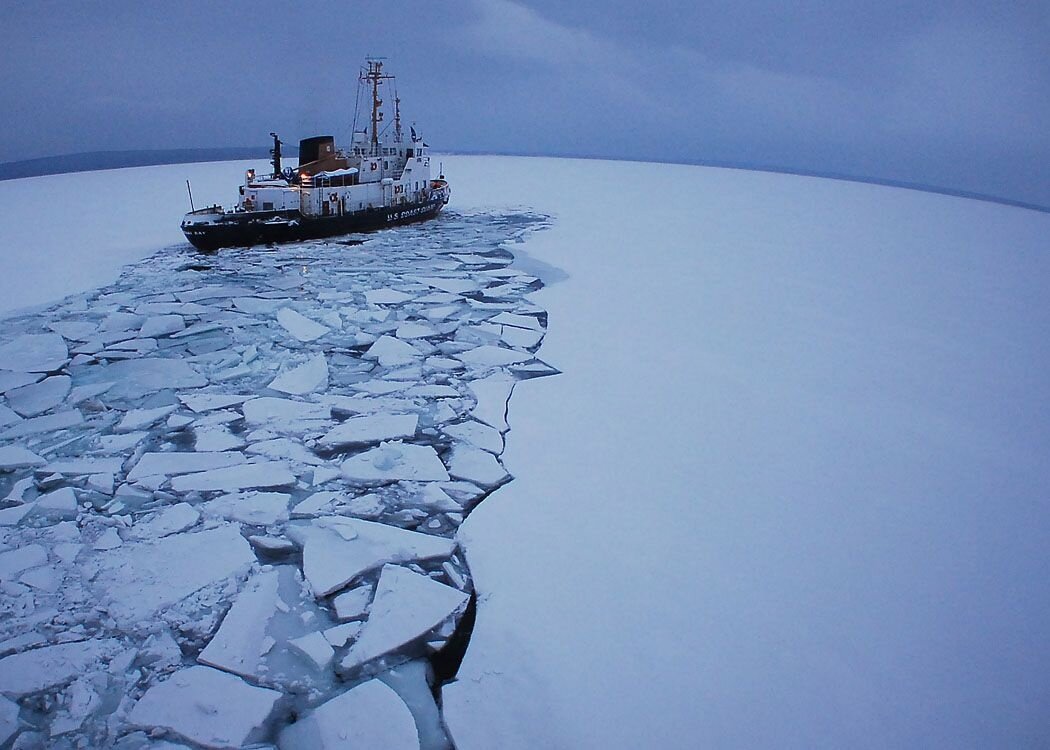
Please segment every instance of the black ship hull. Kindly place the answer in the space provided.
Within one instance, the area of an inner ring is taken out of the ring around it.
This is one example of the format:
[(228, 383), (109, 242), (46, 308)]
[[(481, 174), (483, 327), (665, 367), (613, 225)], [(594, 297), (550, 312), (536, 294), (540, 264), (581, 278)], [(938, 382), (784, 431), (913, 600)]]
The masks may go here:
[[(225, 247), (246, 247), (255, 245), (316, 239), (358, 232), (365, 232), (428, 220), (436, 216), (448, 200), (441, 196), (419, 203), (407, 203), (395, 206), (367, 209), (348, 214), (314, 217), (305, 217), (297, 211), (235, 212), (214, 212), (214, 221), (184, 222), (182, 228), (186, 237), (193, 246), (208, 253)], [(207, 215), (209, 210), (194, 212)]]

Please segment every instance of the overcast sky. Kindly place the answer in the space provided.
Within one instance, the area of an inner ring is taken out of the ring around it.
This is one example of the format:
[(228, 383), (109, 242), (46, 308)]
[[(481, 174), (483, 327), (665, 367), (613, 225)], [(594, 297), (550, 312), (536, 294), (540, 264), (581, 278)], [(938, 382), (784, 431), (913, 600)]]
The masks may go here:
[(288, 141), (326, 131), (345, 138), (353, 114), (357, 71), (366, 53), (385, 55), (398, 81), (405, 117), (416, 120), (434, 149), (588, 155), (679, 161), (723, 161), (923, 183), (1050, 205), (1050, 2), (937, 1), (759, 2), (547, 0), (410, 0), (390, 3), (336, 2), (55, 2), (7, 3), (3, 13), (0, 161), (96, 150), (264, 145), (272, 128)]

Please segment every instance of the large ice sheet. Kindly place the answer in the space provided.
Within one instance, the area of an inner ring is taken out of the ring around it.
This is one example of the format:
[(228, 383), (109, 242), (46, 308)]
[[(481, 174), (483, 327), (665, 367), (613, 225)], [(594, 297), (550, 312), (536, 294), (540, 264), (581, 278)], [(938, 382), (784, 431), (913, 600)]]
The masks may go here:
[(71, 378), (66, 375), (57, 375), (45, 379), (39, 382), (8, 391), (5, 395), (11, 408), (23, 417), (29, 417), (36, 416), (54, 408), (63, 402), (69, 394), (71, 387)]
[(52, 372), (62, 368), (69, 360), (68, 349), (63, 337), (55, 332), (45, 334), (23, 334), (7, 342), (0, 345), (0, 369), (31, 373), (38, 372)]
[(411, 713), (396, 692), (378, 680), (370, 680), (321, 705), (281, 732), (278, 742), (280, 750), (414, 750), (419, 749), (416, 726)]
[(306, 524), (294, 524), (288, 532), (304, 546), (303, 559), (304, 573), (316, 596), (325, 596), (345, 587), (362, 574), (389, 562), (408, 562), (449, 557), (457, 547), (455, 541), (369, 521), (339, 517), (329, 517)]
[(222, 491), (231, 492), (242, 489), (282, 487), (295, 484), (295, 477), (287, 468), (285, 462), (269, 462), (247, 463), (191, 474), (180, 475), (172, 479), (171, 486), (176, 492), (199, 491)]
[(451, 477), (468, 481), (486, 489), (492, 489), (509, 480), (510, 476), (492, 453), (470, 445), (461, 444), (453, 447), (449, 460), (448, 470)]
[(120, 642), (115, 639), (92, 639), (75, 642), (46, 646), (0, 658), (0, 693), (12, 697), (20, 697), (52, 688), (70, 681), (93, 665), (115, 654), (120, 648)]
[(166, 680), (151, 687), (134, 706), (128, 716), (132, 724), (143, 727), (165, 729), (207, 748), (237, 748), (261, 739), (281, 697), (279, 692), (249, 685), (238, 677), (204, 666), (195, 666), (177, 672)]
[(167, 388), (183, 389), (204, 387), (208, 381), (188, 363), (180, 359), (166, 359), (146, 357), (116, 361), (108, 365), (105, 371), (107, 380), (112, 380), (115, 384), (109, 392), (110, 396), (122, 398), (139, 398)]
[(418, 422), (418, 414), (377, 414), (368, 416), (352, 417), (332, 429), (318, 441), (322, 446), (328, 448), (337, 448), (357, 444), (363, 444), (411, 438), (416, 434)]
[(242, 409), (246, 422), (254, 426), (263, 426), (281, 431), (290, 431), (299, 432), (314, 428), (326, 421), (331, 421), (331, 408), (323, 404), (273, 397), (261, 397), (244, 402)]
[(454, 356), (466, 364), (484, 367), (495, 367), (504, 366), (526, 361), (533, 358), (533, 355), (527, 352), (491, 345), (483, 345)]
[(324, 354), (317, 354), (306, 362), (282, 373), (271, 381), (268, 388), (292, 395), (303, 395), (326, 388), (329, 380), (329, 369)]
[(378, 447), (352, 457), (343, 462), (341, 470), (344, 477), (353, 481), (364, 482), (382, 482), (399, 480), (416, 481), (448, 481), (448, 473), (436, 452), (431, 446), (400, 443), (385, 443)]
[(476, 419), (493, 427), (502, 433), (507, 431), (509, 427), (506, 419), (507, 411), (507, 405), (516, 382), (513, 377), (503, 373), (495, 373), (485, 378), (471, 382), (469, 388), (478, 403), (471, 414)]
[(341, 662), (340, 670), (351, 671), (382, 655), (399, 650), (439, 625), (459, 608), (465, 605), (469, 597), (465, 593), (403, 567), (389, 564), (383, 567), (371, 606), (369, 616), (357, 639)]
[(209, 530), (168, 536), (157, 541), (128, 544), (110, 553), (100, 561), (98, 574), (93, 581), (95, 591), (110, 612), (126, 620), (146, 618), (161, 608), (171, 605), (210, 583), (225, 579), (247, 569), (255, 558), (248, 543), (240, 534), (236, 525), (227, 524)]
[(277, 569), (258, 573), (250, 578), (225, 616), (218, 631), (198, 657), (199, 662), (251, 679), (259, 679), (259, 667), (266, 652), (273, 644), (267, 641), (267, 628), (280, 603), (278, 590), (279, 576)]
[(19, 445), (8, 445), (0, 447), (0, 471), (8, 471), (19, 468), (42, 466), (48, 462), (45, 459), (33, 452)]
[(200, 472), (239, 465), (245, 462), (245, 457), (238, 452), (224, 451), (220, 452), (159, 452), (145, 453), (127, 475), (127, 479), (132, 482), (146, 477), (157, 476), (172, 476)]
[(297, 339), (304, 342), (311, 342), (329, 333), (330, 329), (305, 316), (291, 308), (285, 307), (277, 310), (277, 319), (281, 326)]

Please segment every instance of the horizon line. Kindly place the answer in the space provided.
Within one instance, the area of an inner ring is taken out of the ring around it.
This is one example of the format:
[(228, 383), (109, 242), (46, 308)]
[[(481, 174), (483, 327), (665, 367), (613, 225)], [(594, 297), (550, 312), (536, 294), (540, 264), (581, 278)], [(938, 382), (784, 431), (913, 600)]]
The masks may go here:
[[(113, 169), (260, 158), (269, 156), (269, 146), (236, 146), (200, 148), (100, 150), (53, 155), (13, 161), (0, 162), (0, 181)], [(547, 153), (523, 151), (449, 150), (438, 152), (447, 155), (578, 159), (711, 167), (812, 177), (906, 189), (988, 202), (1050, 214), (1050, 206), (996, 195), (903, 180), (812, 169), (785, 167), (781, 165), (704, 159), (688, 160), (651, 157), (647, 158), (559, 152)], [(114, 163), (89, 165), (75, 162), (84, 159), (110, 159)]]

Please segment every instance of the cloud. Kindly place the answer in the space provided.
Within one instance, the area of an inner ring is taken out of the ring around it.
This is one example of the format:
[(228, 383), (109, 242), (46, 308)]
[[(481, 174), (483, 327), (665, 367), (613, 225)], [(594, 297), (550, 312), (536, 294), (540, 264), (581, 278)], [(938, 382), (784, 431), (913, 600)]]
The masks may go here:
[(648, 97), (647, 89), (637, 80), (635, 69), (638, 61), (633, 51), (584, 29), (559, 24), (544, 17), (521, 3), (510, 0), (472, 0), (477, 15), (465, 30), (465, 38), (469, 46), (477, 52), (496, 58), (540, 65), (552, 71), (564, 71), (565, 77), (584, 90), (597, 88), (619, 102), (645, 103)]

